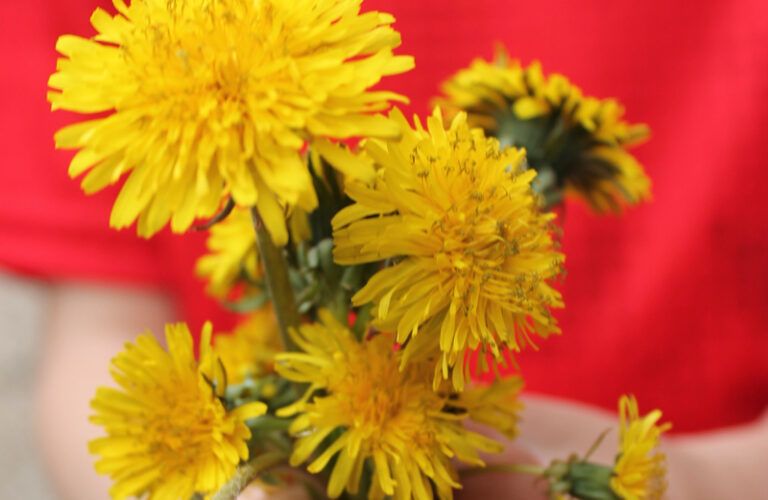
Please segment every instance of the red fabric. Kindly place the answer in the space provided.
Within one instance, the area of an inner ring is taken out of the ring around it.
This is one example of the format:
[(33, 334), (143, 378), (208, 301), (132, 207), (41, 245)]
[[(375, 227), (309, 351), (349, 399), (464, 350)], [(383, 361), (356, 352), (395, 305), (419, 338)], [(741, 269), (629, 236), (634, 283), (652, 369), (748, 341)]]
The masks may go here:
[(58, 36), (67, 33), (86, 35), (93, 33), (88, 20), (96, 6), (109, 7), (109, 2), (85, 0), (3, 0), (0, 4), (0, 156), (0, 267), (47, 279), (96, 280), (146, 285), (170, 290), (177, 300), (180, 318), (188, 319), (194, 332), (210, 317), (216, 327), (229, 328), (235, 321), (203, 293), (204, 284), (193, 275), (195, 259), (204, 247), (204, 234), (192, 234), (181, 237), (165, 233), (150, 241), (137, 238), (134, 230), (114, 231), (108, 229), (109, 212), (118, 189), (113, 188), (89, 197), (84, 196), (77, 183), (69, 179), (66, 172), (72, 153), (53, 150), (53, 133), (59, 128), (80, 118), (66, 113), (51, 113), (46, 99), (47, 79), (54, 70), (57, 56), (54, 47)]
[[(569, 203), (564, 218), (568, 278), (563, 290), (568, 308), (560, 315), (564, 335), (542, 343), (542, 350), (518, 357), (529, 388), (613, 408), (620, 392), (635, 392), (644, 408), (661, 407), (679, 431), (701, 429), (749, 420), (768, 404), (768, 261), (766, 143), (764, 136), (768, 122), (768, 4), (760, 0), (681, 2), (652, 1), (502, 2), (495, 0), (368, 0), (364, 8), (391, 11), (404, 38), (402, 52), (416, 55), (417, 69), (386, 84), (412, 96), (411, 111), (424, 113), (441, 80), (479, 55), (491, 57), (495, 41), (505, 42), (511, 54), (527, 62), (538, 57), (547, 71), (562, 72), (594, 96), (618, 96), (627, 107), (629, 119), (648, 123), (655, 133), (652, 141), (635, 151), (654, 181), (654, 202), (631, 210), (624, 218), (595, 218), (577, 203)], [(89, 278), (163, 286), (181, 296), (182, 313), (196, 322), (217, 312), (192, 274), (194, 258), (201, 248), (201, 236), (175, 237), (165, 234), (149, 242), (138, 240), (131, 231), (115, 232), (106, 228), (114, 191), (86, 198), (66, 175), (67, 154), (53, 151), (52, 133), (73, 117), (48, 112), (44, 85), (55, 64), (54, 40), (61, 33), (89, 34), (88, 16), (100, 2), (85, 0), (3, 0), (0, 11), (0, 261), (10, 268), (53, 278)]]

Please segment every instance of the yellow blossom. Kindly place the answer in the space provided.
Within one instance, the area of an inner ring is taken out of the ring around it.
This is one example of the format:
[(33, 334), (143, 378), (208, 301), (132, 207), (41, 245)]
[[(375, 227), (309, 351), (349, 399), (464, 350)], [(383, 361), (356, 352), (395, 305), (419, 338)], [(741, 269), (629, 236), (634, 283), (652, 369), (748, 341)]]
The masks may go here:
[[(208, 281), (207, 290), (213, 297), (225, 298), (240, 281), (246, 282), (261, 278), (263, 273), (259, 261), (257, 242), (252, 217), (248, 209), (237, 207), (223, 220), (212, 226), (206, 242), (208, 252), (196, 261), (196, 274)], [(309, 238), (308, 214), (297, 208), (288, 218), (288, 227), (292, 241), (299, 242)]]
[(216, 375), (218, 363), (210, 348), (211, 324), (203, 328), (199, 364), (195, 359), (191, 334), (184, 323), (166, 326), (167, 352), (149, 332), (141, 335), (112, 360), (112, 376), (120, 388), (99, 388), (91, 405), (95, 412), (90, 421), (104, 428), (107, 436), (90, 441), (89, 450), (100, 457), (96, 464), (97, 472), (108, 475), (115, 481), (109, 493), (116, 499), (145, 495), (152, 500), (190, 499), (194, 493), (208, 494), (216, 491), (230, 478), (239, 462), (248, 458), (247, 441), (251, 435), (245, 420), (264, 413), (267, 407), (261, 403), (250, 403), (230, 411), (225, 408), (211, 384), (212, 380), (220, 380)]
[(208, 292), (215, 297), (225, 297), (244, 274), (251, 279), (258, 278), (261, 274), (258, 264), (258, 254), (256, 238), (251, 215), (247, 209), (235, 208), (227, 218), (211, 227), (206, 243), (209, 252), (198, 259), (196, 266), (196, 273), (201, 277), (208, 278)]
[(566, 191), (584, 199), (598, 212), (619, 211), (624, 203), (634, 204), (650, 198), (650, 181), (638, 161), (626, 149), (649, 136), (648, 126), (630, 124), (622, 119), (625, 110), (616, 99), (602, 99), (586, 96), (564, 76), (559, 74), (544, 75), (538, 61), (523, 68), (519, 61), (511, 59), (502, 47), (493, 62), (477, 59), (469, 67), (458, 72), (444, 83), (442, 87), (446, 97), (436, 100), (451, 115), (461, 111), (467, 112), (470, 125), (481, 127), (504, 143), (527, 148), (530, 164), (539, 171), (550, 169), (555, 177), (553, 189)]
[(217, 334), (214, 341), (214, 351), (218, 356), (224, 366), (229, 384), (239, 384), (249, 377), (258, 377), (274, 371), (274, 356), (283, 350), (275, 315), (271, 307), (265, 307), (254, 312), (230, 334)]
[(397, 333), (397, 342), (404, 343), (404, 361), (440, 354), (435, 367), (435, 385), (450, 377), (455, 388), (462, 389), (465, 376), (465, 355), (469, 349), (485, 348), (498, 360), (502, 360), (504, 346), (516, 350), (534, 343), (533, 336), (545, 337), (559, 330), (549, 308), (562, 307), (561, 295), (550, 284), (561, 271), (563, 255), (556, 251), (549, 230), (554, 215), (541, 213), (530, 185), (537, 173), (523, 169), (524, 151), (512, 148), (500, 149), (498, 140), (485, 137), (480, 129), (469, 129), (464, 114), (458, 114), (446, 131), (438, 109), (423, 128), (417, 118), (413, 130), (398, 111), (391, 115), (403, 124), (404, 135), (400, 141), (367, 141), (363, 151), (381, 167), (375, 183), (349, 183), (346, 191), (355, 203), (339, 212), (333, 220), (336, 261), (344, 265), (391, 260), (391, 264), (377, 273), (352, 299), (355, 305), (373, 302), (376, 328)]
[[(392, 50), (400, 44), (400, 35), (391, 28), (393, 16), (378, 12), (359, 13), (362, 0), (132, 0), (113, 0), (116, 16), (97, 8), (90, 19), (97, 33), (92, 39), (64, 34), (55, 45), (62, 56), (49, 82), (52, 108), (97, 115), (93, 118), (61, 129), (55, 136), (57, 147), (78, 150), (68, 169), (72, 177), (86, 173), (81, 185), (88, 194), (98, 191), (128, 175), (111, 213), (110, 225), (120, 229), (138, 220), (138, 233), (149, 237), (169, 222), (173, 231), (183, 232), (198, 218), (212, 216), (228, 195), (239, 205), (257, 207), (275, 243), (283, 245), (288, 238), (284, 213), (296, 206), (309, 211), (318, 204), (309, 172), (301, 151), (307, 142), (323, 147), (330, 138), (347, 138), (356, 136), (397, 137), (400, 132), (397, 126), (376, 113), (389, 107), (390, 100), (406, 100), (390, 91), (370, 91), (384, 76), (401, 73), (413, 67), (413, 58), (393, 55)], [(370, 170), (343, 171), (350, 176), (366, 178), (374, 173)]]
[(514, 439), (518, 433), (518, 416), (523, 408), (523, 403), (518, 399), (523, 386), (523, 381), (521, 377), (511, 376), (504, 378), (496, 379), (491, 385), (485, 385), (471, 386), (462, 391), (454, 404), (458, 407), (462, 408), (473, 421), (483, 424), (498, 431), (510, 439)]
[(403, 370), (399, 368), (401, 353), (392, 348), (392, 338), (382, 333), (360, 342), (325, 310), (320, 313), (322, 323), (302, 326), (293, 336), (301, 351), (277, 355), (277, 371), (287, 379), (309, 385), (304, 397), (296, 403), (277, 412), (282, 416), (296, 416), (290, 430), (297, 438), (291, 460), (293, 466), (309, 461), (308, 470), (315, 474), (325, 469), (335, 456), (327, 492), (332, 499), (340, 496), (344, 490), (357, 494), (365, 464), (371, 465), (373, 475), (369, 498), (430, 499), (435, 495), (443, 499), (452, 497), (452, 489), (460, 487), (452, 458), (477, 466), (484, 465), (477, 453), (501, 451), (499, 444), (464, 427), (467, 405), (479, 410), (481, 397), (470, 403), (433, 391), (429, 380), (432, 367), (426, 363), (410, 363)]
[(666, 488), (665, 455), (657, 450), (661, 434), (671, 427), (669, 423), (659, 424), (662, 414), (660, 410), (655, 410), (644, 416), (640, 417), (637, 401), (633, 396), (623, 396), (619, 401), (620, 423), (620, 450), (614, 468), (614, 474), (610, 484), (614, 492), (624, 500), (660, 500)]

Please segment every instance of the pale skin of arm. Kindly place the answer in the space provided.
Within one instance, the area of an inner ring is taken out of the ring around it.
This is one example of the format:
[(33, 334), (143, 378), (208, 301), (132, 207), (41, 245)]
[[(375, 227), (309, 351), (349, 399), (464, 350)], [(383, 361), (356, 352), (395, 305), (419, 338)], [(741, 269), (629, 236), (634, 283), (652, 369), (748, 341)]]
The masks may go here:
[(137, 335), (149, 329), (156, 334), (163, 331), (164, 323), (174, 320), (174, 311), (170, 300), (162, 293), (146, 289), (67, 283), (52, 286), (49, 293), (47, 324), (38, 374), (37, 409), (36, 415), (39, 440), (47, 470), (59, 497), (64, 500), (102, 500), (108, 498), (109, 478), (95, 474), (93, 467), (94, 460), (87, 450), (87, 441), (101, 435), (101, 430), (87, 421), (91, 412), (89, 404), (98, 386), (113, 385), (108, 369), (111, 358), (123, 349), (124, 343), (135, 339)]
[[(98, 386), (111, 384), (108, 368), (109, 360), (140, 333), (149, 329), (156, 333), (162, 332), (164, 323), (176, 320), (171, 300), (163, 293), (144, 289), (67, 283), (51, 286), (46, 336), (39, 374), (36, 417), (43, 457), (59, 497), (64, 500), (99, 500), (108, 498), (109, 479), (93, 472), (93, 457), (88, 454), (85, 442), (100, 435), (100, 430), (88, 422), (89, 402)], [(757, 499), (765, 489), (760, 469), (768, 460), (768, 418), (767, 414), (754, 423), (721, 431), (666, 439), (664, 446), (668, 459), (670, 489), (668, 497), (675, 500), (714, 500), (726, 498)], [(584, 454), (597, 436), (607, 429), (613, 429), (593, 457), (596, 462), (611, 463), (616, 450), (616, 416), (588, 406), (540, 396), (527, 395), (520, 440), (508, 444), (504, 454), (486, 457), (489, 463), (511, 463), (540, 464), (575, 453)], [(546, 499), (543, 483), (528, 475), (489, 473), (467, 478), (463, 491), (457, 492), (457, 498), (493, 498)], [(297, 487), (269, 498), (307, 498)], [(253, 487), (240, 496), (244, 500), (266, 497), (263, 492)]]

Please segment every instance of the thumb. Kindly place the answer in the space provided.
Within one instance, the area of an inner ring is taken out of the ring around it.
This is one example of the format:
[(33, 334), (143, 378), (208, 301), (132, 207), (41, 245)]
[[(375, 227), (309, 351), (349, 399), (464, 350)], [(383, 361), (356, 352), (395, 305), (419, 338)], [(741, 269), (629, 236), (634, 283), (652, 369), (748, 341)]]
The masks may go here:
[[(489, 472), (476, 473), (462, 478), (461, 482), (463, 487), (455, 492), (458, 500), (466, 500), (482, 498), (488, 498), (530, 500), (545, 500), (549, 499), (547, 484), (545, 480), (538, 476), (520, 472)], [(507, 447), (503, 453), (486, 457), (486, 465), (501, 464), (508, 465), (513, 464), (540, 465), (540, 461), (528, 450), (517, 444), (507, 444)]]

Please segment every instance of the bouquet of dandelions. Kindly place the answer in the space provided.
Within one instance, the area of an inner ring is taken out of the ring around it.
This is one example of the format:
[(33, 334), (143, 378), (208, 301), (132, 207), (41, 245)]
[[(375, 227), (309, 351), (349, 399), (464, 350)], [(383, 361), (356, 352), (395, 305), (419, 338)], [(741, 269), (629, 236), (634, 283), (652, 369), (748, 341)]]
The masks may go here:
[[(58, 131), (56, 147), (77, 150), (68, 170), (90, 194), (126, 177), (109, 221), (117, 229), (137, 223), (139, 234), (148, 238), (165, 226), (182, 233), (204, 218), (210, 253), (199, 260), (197, 272), (208, 279), (210, 292), (247, 317), (234, 334), (212, 337), (212, 325), (205, 324), (196, 347), (186, 324), (167, 325), (165, 349), (147, 332), (114, 358), (111, 369), (117, 388), (99, 388), (92, 403), (94, 421), (107, 435), (90, 443), (98, 472), (113, 478), (112, 497), (233, 499), (250, 482), (301, 481), (314, 496), (357, 498), (451, 498), (466, 471), (476, 473), (485, 466), (481, 454), (500, 452), (504, 444), (476, 431), (482, 425), (513, 440), (520, 411), (521, 378), (497, 376), (512, 354), (560, 330), (550, 311), (564, 306), (555, 282), (562, 276), (564, 257), (553, 237), (556, 216), (549, 211), (569, 193), (583, 198), (597, 211), (618, 210), (649, 196), (649, 180), (626, 147), (648, 136), (646, 127), (625, 123), (619, 103), (585, 96), (561, 74), (545, 76), (537, 63), (522, 67), (501, 49), (493, 62), (478, 60), (447, 81), (430, 117), (408, 121), (391, 103), (408, 101), (403, 95), (373, 88), (384, 77), (413, 69), (413, 58), (392, 53), (401, 41), (389, 13), (360, 11), (362, 0), (132, 0), (114, 0), (115, 15), (98, 8), (90, 18), (97, 34), (89, 39), (65, 34), (56, 43), (61, 56), (49, 83), (52, 108), (97, 115)], [(658, 409), (642, 417), (633, 397), (620, 398), (620, 441), (615, 463), (604, 466), (577, 454), (544, 467), (510, 463), (507, 472), (539, 474), (554, 498), (609, 499), (656, 499), (664, 489), (664, 456), (654, 449), (663, 430)], [(491, 384), (472, 383), (471, 370), (498, 374)]]

